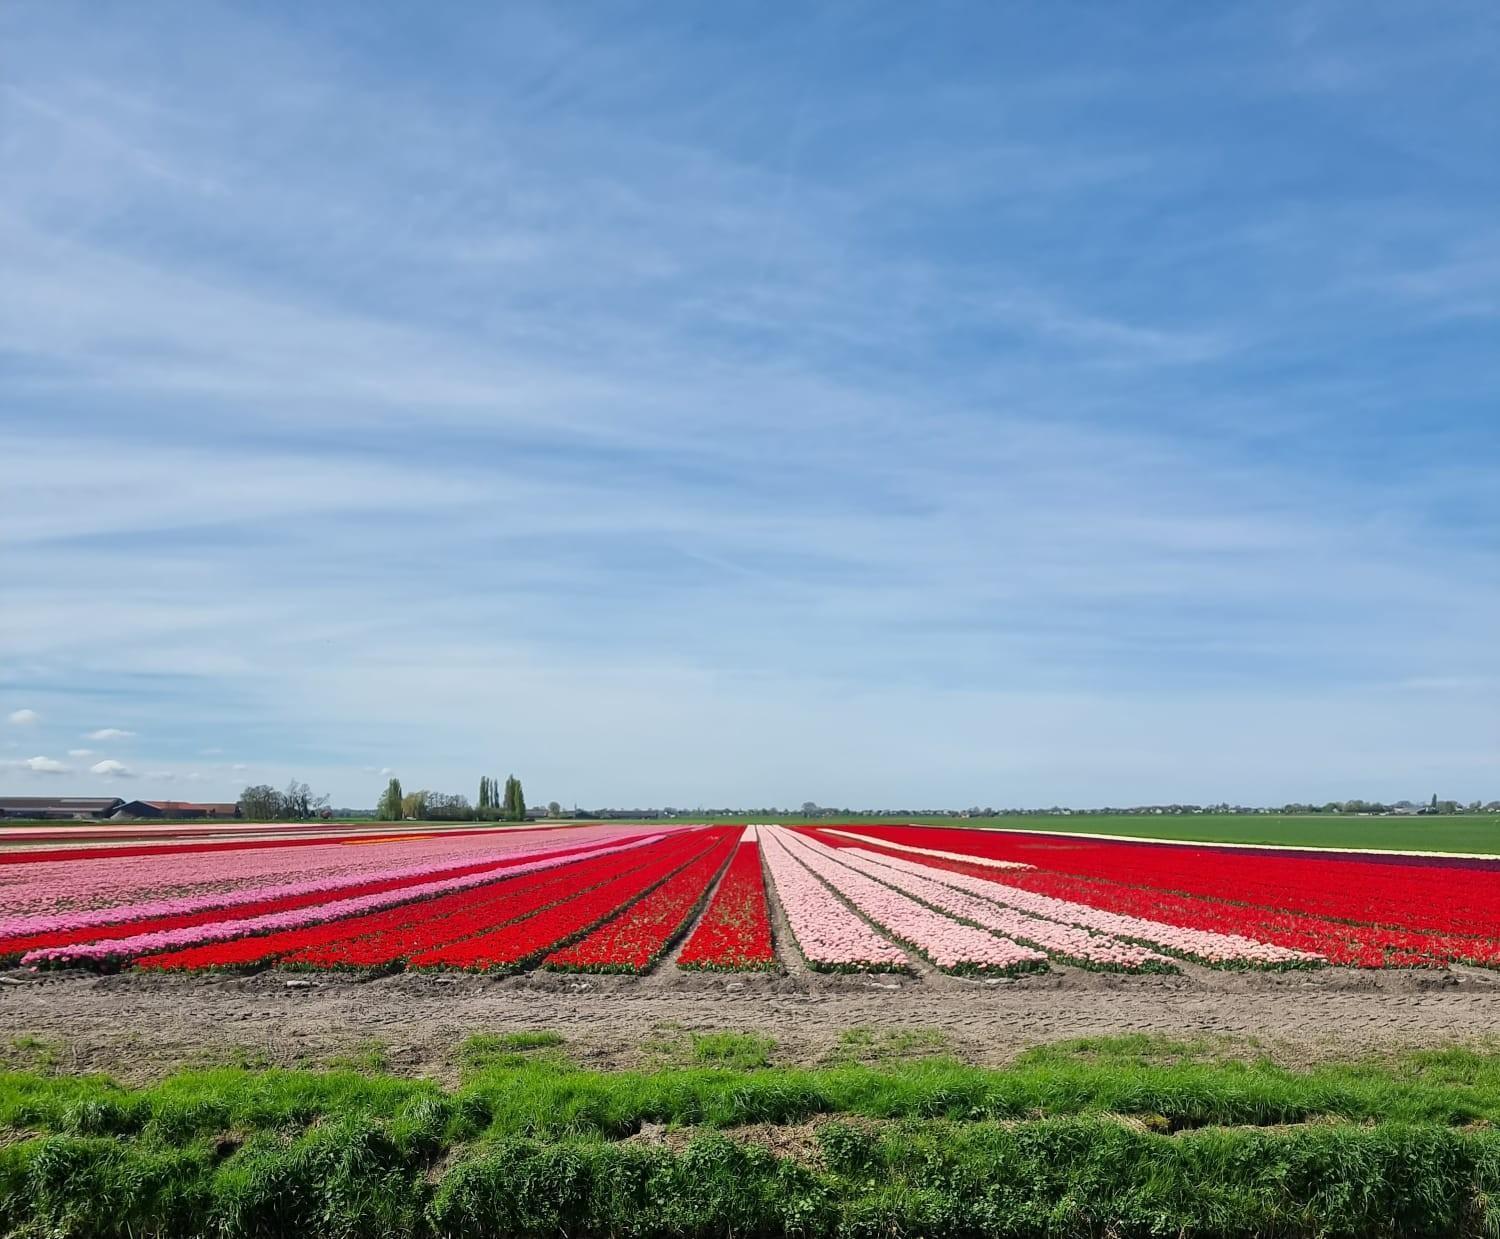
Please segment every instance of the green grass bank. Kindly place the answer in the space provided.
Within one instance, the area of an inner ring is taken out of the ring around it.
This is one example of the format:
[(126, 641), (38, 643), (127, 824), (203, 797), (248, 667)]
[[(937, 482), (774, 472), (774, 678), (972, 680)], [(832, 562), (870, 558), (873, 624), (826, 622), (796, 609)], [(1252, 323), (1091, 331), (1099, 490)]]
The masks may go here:
[(180, 1073), (141, 1089), (46, 1070), (0, 1074), (0, 1232), (18, 1236), (213, 1236), (1161, 1235), (1500, 1235), (1500, 1054), (1456, 1049), (1293, 1070), (1264, 1058), (1226, 1059), (1208, 1045), (1126, 1037), (1033, 1050), (1006, 1069), (982, 1069), (934, 1057), (901, 1062), (848, 1060), (813, 1069), (777, 1068), (768, 1039), (723, 1033), (693, 1038), (679, 1065), (610, 1074), (580, 1068), (550, 1036), (472, 1038), (456, 1054), (462, 1081), (452, 1088), (370, 1069), (317, 1072), (216, 1069)]

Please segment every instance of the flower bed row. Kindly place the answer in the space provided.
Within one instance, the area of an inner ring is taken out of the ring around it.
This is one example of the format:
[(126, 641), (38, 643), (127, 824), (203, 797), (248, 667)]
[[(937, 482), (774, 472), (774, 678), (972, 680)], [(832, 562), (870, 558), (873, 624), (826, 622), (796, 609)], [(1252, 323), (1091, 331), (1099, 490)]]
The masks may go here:
[(547, 969), (569, 971), (643, 973), (657, 961), (701, 904), (735, 845), (733, 837), (726, 833), (711, 849), (656, 888), (574, 944), (551, 952), (541, 963)]
[[(110, 969), (143, 955), (176, 950), (193, 945), (261, 935), (347, 918), (371, 911), (489, 884), (495, 880), (493, 868), (479, 873), (405, 886), (375, 894), (340, 899), (292, 910), (143, 933), (127, 937), (34, 950), (23, 956), (22, 963), (38, 966), (79, 965)], [(571, 863), (575, 857), (553, 856), (509, 866), (504, 872), (512, 877)], [(661, 836), (651, 836), (589, 853), (594, 856), (626, 851), (646, 844)]]
[(1156, 951), (1110, 934), (1096, 932), (1078, 925), (1040, 917), (997, 902), (990, 893), (945, 882), (943, 874), (916, 863), (878, 855), (862, 849), (833, 850), (809, 838), (810, 847), (825, 848), (830, 857), (933, 908), (1043, 952), (1058, 961), (1088, 968), (1134, 972), (1177, 970), (1172, 960)]
[(708, 908), (679, 955), (678, 966), (687, 969), (746, 971), (774, 969), (776, 963), (760, 849), (751, 827), (738, 845), (728, 868)]
[(882, 841), (950, 850), (973, 856), (1033, 863), (1040, 869), (1177, 893), (1259, 905), (1266, 908), (1395, 929), (1500, 937), (1500, 873), (1488, 868), (1459, 868), (1308, 855), (1271, 854), (1203, 846), (1136, 843), (1014, 832), (872, 825), (858, 830)]
[(628, 851), (594, 855), (557, 868), (550, 868), (339, 921), (213, 943), (143, 958), (137, 962), (144, 969), (246, 968), (278, 963), (307, 968), (359, 968), (387, 966), (473, 935), (490, 932), (608, 881), (633, 873), (671, 853), (672, 840), (662, 840)]
[(1406, 967), (1440, 967), (1457, 962), (1500, 968), (1500, 941), (1476, 936), (1387, 929), (1350, 923), (1097, 880), (1036, 872), (1008, 879), (1006, 884), (1128, 915), (1148, 915), (1156, 920), (1216, 932), (1242, 934), (1289, 949), (1320, 954), (1331, 964), (1367, 968)]
[[(1241, 903), (1038, 870), (1001, 874), (970, 864), (930, 859), (928, 866), (964, 873), (989, 885), (998, 884), (1096, 910), (1141, 919), (1181, 930), (1252, 941), (1292, 953), (1289, 963), (1321, 961), (1337, 965), (1370, 968), (1405, 967), (1440, 967), (1457, 962), (1500, 968), (1500, 941), (1479, 935), (1393, 929), (1336, 920)], [(1244, 960), (1238, 947), (1225, 951), (1211, 939), (1203, 939), (1192, 948), (1174, 952), (1219, 965), (1262, 964), (1268, 961), (1255, 958)], [(1130, 936), (1149, 942), (1164, 943), (1159, 930), (1146, 927)], [(855, 846), (849, 837), (830, 837), (828, 841), (839, 848)], [(1065, 913), (1079, 923), (1112, 924), (1102, 920), (1085, 921), (1074, 913)], [(869, 840), (870, 849), (886, 855), (886, 846)]]
[(1243, 967), (1312, 966), (1325, 961), (1315, 953), (1300, 952), (1242, 936), (1179, 926), (1140, 916), (1124, 916), (1078, 902), (1049, 897), (1013, 887), (1007, 882), (956, 871), (961, 867), (946, 868), (954, 862), (935, 862), (924, 866), (901, 858), (855, 848), (852, 853), (901, 870), (913, 870), (986, 900), (994, 901), (1028, 915), (1034, 920), (1049, 920), (1064, 926), (1075, 926), (1119, 939), (1144, 943), (1170, 954), (1212, 966)]
[(498, 884), (494, 887), (405, 907), (406, 916), (373, 931), (357, 924), (342, 936), (303, 946), (282, 956), (279, 963), (287, 967), (355, 969), (391, 967), (415, 955), (482, 933), (490, 932), (573, 897), (604, 882), (632, 873), (655, 861), (655, 849), (642, 849), (625, 856), (614, 855), (582, 860), (575, 864)]
[(961, 973), (1009, 973), (1046, 966), (1046, 957), (1043, 952), (962, 922), (860, 872), (839, 863), (808, 840), (774, 826), (765, 833), (786, 848), (795, 861), (822, 880), (855, 910), (901, 943), (917, 951), (942, 971)]
[(413, 954), (408, 961), (413, 968), (449, 967), (485, 971), (518, 969), (576, 939), (648, 892), (718, 844), (723, 836), (719, 831), (694, 831), (687, 835), (667, 838), (648, 864), (542, 910), (515, 923), (424, 952)]
[(297, 853), (262, 849), (240, 853), (230, 862), (218, 855), (164, 855), (65, 865), (41, 863), (0, 873), (0, 937), (7, 938), (191, 913), (237, 903), (315, 893), (343, 885), (436, 873), (442, 869), (578, 847), (595, 847), (623, 841), (612, 834), (582, 828), (568, 832), (421, 837), (375, 843), (325, 842)]
[[(1016, 861), (994, 859), (906, 844), (874, 840), (865, 835), (852, 831), (833, 828), (819, 828), (819, 834), (845, 840), (852, 840), (862, 845), (878, 842), (886, 849), (922, 857), (930, 857), (960, 861), (970, 864), (998, 870), (1025, 870), (1034, 867), (1029, 864)], [(804, 837), (811, 837), (808, 831), (803, 831)]]
[(875, 931), (794, 858), (778, 832), (768, 827), (760, 832), (763, 855), (772, 878), (776, 895), (789, 923), (794, 940), (809, 967), (822, 971), (873, 970), (899, 971), (910, 966), (906, 953)]
[[(297, 828), (310, 832), (297, 838), (223, 838), (199, 841), (162, 840), (84, 848), (72, 847), (0, 851), (0, 871), (13, 866), (32, 866), (45, 863), (95, 863), (108, 860), (143, 858), (158, 860), (167, 856), (245, 851), (265, 851), (327, 846), (331, 843), (354, 843), (374, 841), (389, 837), (390, 831), (349, 835), (318, 828), (312, 823), (300, 823)], [(456, 828), (451, 830), (423, 830), (423, 839), (445, 839), (494, 834), (491, 828)], [(72, 840), (103, 837), (93, 832), (68, 830), (67, 839)], [(224, 825), (204, 828), (213, 833), (221, 833)], [(256, 829), (273, 829), (272, 824), (255, 824)]]
[(503, 875), (504, 871), (524, 863), (584, 856), (599, 850), (599, 842), (562, 849), (530, 849), (463, 865), (410, 866), (351, 884), (347, 875), (321, 877), (246, 894), (255, 896), (227, 902), (228, 894), (159, 903), (151, 907), (178, 905), (188, 908), (200, 903), (212, 905), (201, 911), (182, 911), (155, 915), (121, 916), (135, 909), (112, 909), (113, 919), (91, 925), (92, 914), (54, 918), (66, 928), (0, 937), (0, 961), (11, 961), (33, 950), (114, 939), (311, 908), (341, 900), (391, 892), (437, 880), (462, 878), (484, 874)]

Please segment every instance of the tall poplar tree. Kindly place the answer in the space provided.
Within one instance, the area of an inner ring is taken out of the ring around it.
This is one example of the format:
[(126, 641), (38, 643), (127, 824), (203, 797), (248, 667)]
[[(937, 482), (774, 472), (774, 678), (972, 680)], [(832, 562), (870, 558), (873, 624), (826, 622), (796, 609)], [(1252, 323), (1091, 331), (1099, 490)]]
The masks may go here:
[(509, 821), (524, 821), (526, 817), (526, 809), (521, 782), (513, 775), (508, 777), (506, 785), (504, 812)]
[(392, 777), (389, 782), (377, 805), (376, 814), (377, 820), (390, 821), (400, 821), (403, 816), (403, 793), (399, 779)]

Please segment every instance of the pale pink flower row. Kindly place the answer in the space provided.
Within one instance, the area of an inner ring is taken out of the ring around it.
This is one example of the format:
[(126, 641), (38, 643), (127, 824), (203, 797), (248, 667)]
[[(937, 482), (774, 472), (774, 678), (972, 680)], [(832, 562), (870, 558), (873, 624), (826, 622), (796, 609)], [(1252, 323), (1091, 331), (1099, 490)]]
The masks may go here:
[(903, 968), (908, 964), (907, 954), (872, 929), (791, 856), (774, 827), (764, 827), (758, 832), (763, 856), (800, 951), (812, 968)]
[(892, 842), (849, 831), (832, 828), (822, 828), (822, 833), (839, 836), (867, 844), (876, 844), (884, 848), (924, 856), (959, 861), (973, 865), (1000, 870), (1029, 870), (1035, 868), (1030, 863), (997, 859)]
[(875, 862), (908, 871), (916, 871), (938, 881), (1038, 916), (1122, 937), (1148, 942), (1168, 951), (1210, 964), (1237, 964), (1272, 965), (1324, 962), (1322, 956), (1260, 942), (1243, 936), (1186, 928), (1146, 919), (1103, 911), (1089, 906), (1012, 887), (975, 876), (938, 869), (853, 848), (851, 852)]
[(768, 831), (807, 869), (824, 880), (864, 916), (898, 940), (912, 946), (942, 970), (1006, 970), (1046, 962), (1044, 953), (960, 922), (823, 854), (831, 849), (818, 850), (805, 839), (777, 827)]
[(858, 849), (833, 849), (814, 840), (805, 840), (812, 847), (862, 873), (952, 915), (971, 921), (987, 930), (1029, 942), (1052, 955), (1094, 966), (1137, 971), (1145, 968), (1174, 969), (1173, 961), (1155, 951), (1080, 927), (1034, 916), (945, 884), (937, 872), (907, 861), (871, 854)]
[[(446, 846), (424, 849), (417, 840), (366, 845), (204, 853), (170, 853), (150, 858), (110, 858), (49, 863), (50, 873), (32, 875), (23, 902), (50, 909), (41, 913), (23, 913), (0, 918), (0, 936), (69, 930), (108, 923), (197, 912), (234, 903), (292, 897), (359, 883), (419, 877), (494, 859), (498, 863), (515, 856), (568, 848), (590, 838), (585, 832), (528, 833), (525, 838), (476, 836), (447, 841)], [(124, 859), (151, 867), (151, 887), (172, 893), (142, 900), (142, 883), (125, 881), (112, 868)], [(16, 892), (0, 892), (0, 901), (12, 907), (23, 901)], [(284, 879), (269, 885), (252, 885), (269, 877)], [(228, 865), (240, 870), (233, 876), (224, 876)], [(78, 910), (60, 910), (81, 903), (86, 905)], [(202, 880), (217, 872), (217, 881)], [(275, 861), (274, 867), (265, 865), (268, 856)], [(12, 866), (23, 871), (33, 866)]]
[(30, 951), (22, 959), (22, 964), (61, 963), (79, 960), (123, 959), (205, 943), (313, 925), (483, 885), (584, 860), (642, 847), (663, 837), (659, 834), (570, 856), (523, 863), (498, 870), (418, 884), (378, 894), (340, 900), (284, 912), (135, 935), (131, 937)]

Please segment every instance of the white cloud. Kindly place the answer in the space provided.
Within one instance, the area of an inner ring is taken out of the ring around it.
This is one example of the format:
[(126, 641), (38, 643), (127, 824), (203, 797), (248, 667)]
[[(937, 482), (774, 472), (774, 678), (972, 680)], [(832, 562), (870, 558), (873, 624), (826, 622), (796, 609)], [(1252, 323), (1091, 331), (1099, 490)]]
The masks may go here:
[(107, 727), (86, 734), (85, 738), (98, 741), (122, 740), (134, 737), (136, 733), (132, 731), (117, 728)]
[(70, 772), (70, 768), (63, 763), (51, 758), (43, 756), (38, 756), (16, 763), (21, 767), (35, 773), (50, 774), (64, 774)]
[(211, 747), (200, 750), (202, 756), (218, 756), (224, 754), (224, 749), (217, 747)]
[(14, 725), (30, 725), (39, 721), (40, 715), (34, 710), (23, 708), (11, 712), (8, 716), (8, 722)]
[(244, 763), (235, 763), (231, 766), (231, 770), (237, 772), (243, 772), (248, 770), (249, 766)]
[(68, 756), (76, 758), (86, 758), (94, 755), (95, 750), (84, 748), (76, 748), (68, 750)]
[(393, 776), (395, 772), (393, 768), (384, 767), (379, 770), (379, 775), (386, 777)]
[(174, 772), (170, 771), (147, 771), (143, 776), (145, 779), (159, 782), (169, 782), (174, 780), (176, 776)]
[(107, 759), (97, 763), (90, 768), (90, 773), (100, 777), (113, 778), (134, 778), (134, 772), (121, 762), (111, 759)]

